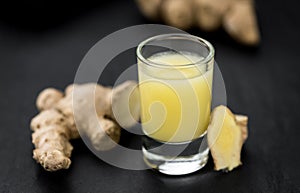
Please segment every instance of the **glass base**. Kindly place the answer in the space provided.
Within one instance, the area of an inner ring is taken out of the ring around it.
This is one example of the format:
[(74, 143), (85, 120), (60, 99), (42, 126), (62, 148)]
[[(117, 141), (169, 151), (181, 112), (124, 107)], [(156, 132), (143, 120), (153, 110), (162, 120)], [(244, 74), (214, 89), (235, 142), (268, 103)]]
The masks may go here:
[(145, 163), (152, 168), (162, 173), (170, 175), (180, 175), (189, 174), (199, 170), (205, 166), (207, 162), (209, 150), (207, 145), (206, 138), (206, 134), (205, 136), (190, 142), (186, 143), (165, 143), (159, 142), (153, 139), (148, 137), (144, 137), (142, 151), (143, 151), (144, 159)]

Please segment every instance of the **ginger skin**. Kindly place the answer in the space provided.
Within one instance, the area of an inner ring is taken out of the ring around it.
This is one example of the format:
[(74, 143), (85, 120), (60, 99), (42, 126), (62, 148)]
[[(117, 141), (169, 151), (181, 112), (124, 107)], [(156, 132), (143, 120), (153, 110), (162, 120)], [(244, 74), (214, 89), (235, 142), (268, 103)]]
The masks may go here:
[(247, 138), (248, 134), (247, 127), (248, 117), (243, 115), (234, 115), (227, 107), (223, 106), (218, 106), (213, 110), (210, 124), (207, 131), (207, 135), (208, 143), (214, 162), (215, 166), (215, 170), (221, 170), (230, 171), (242, 164), (240, 158), (241, 151), (243, 144)]
[[(79, 85), (69, 85), (65, 90), (65, 96), (61, 92), (53, 88), (43, 90), (37, 98), (37, 108), (43, 110), (32, 119), (30, 126), (33, 131), (32, 138), (32, 142), (35, 147), (33, 154), (33, 158), (39, 163), (48, 171), (56, 171), (62, 169), (68, 169), (71, 163), (70, 157), (73, 147), (69, 141), (80, 137), (78, 130), (83, 134), (87, 136), (95, 149), (99, 151), (103, 151), (111, 149), (119, 142), (120, 138), (121, 128), (114, 119), (112, 107), (112, 98), (117, 98), (118, 101), (125, 100), (120, 104), (128, 104), (128, 90), (131, 90), (138, 85), (134, 82), (128, 81), (113, 89), (99, 85), (95, 83), (91, 83)], [(139, 111), (132, 111), (134, 119), (127, 118), (128, 114), (122, 113), (128, 127), (132, 126), (136, 123), (136, 119), (139, 115)], [(97, 118), (93, 119), (90, 118), (95, 110)], [(117, 90), (116, 95), (121, 95), (122, 97), (113, 95), (113, 90)], [(122, 105), (118, 111), (123, 111)]]

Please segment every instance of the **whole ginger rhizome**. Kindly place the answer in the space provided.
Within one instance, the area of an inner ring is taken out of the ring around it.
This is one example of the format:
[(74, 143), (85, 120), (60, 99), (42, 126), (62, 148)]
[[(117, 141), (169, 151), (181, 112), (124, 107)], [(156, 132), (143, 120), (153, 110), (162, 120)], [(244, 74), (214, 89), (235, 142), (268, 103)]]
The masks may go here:
[[(33, 154), (33, 158), (47, 170), (52, 171), (69, 168), (71, 162), (70, 158), (73, 147), (69, 141), (80, 137), (78, 129), (89, 138), (94, 148), (99, 151), (105, 151), (114, 147), (120, 140), (121, 129), (116, 120), (115, 114), (113, 113), (112, 104), (116, 105), (118, 113), (122, 115), (122, 127), (130, 127), (134, 125), (139, 117), (139, 94), (136, 90), (137, 86), (136, 82), (131, 81), (127, 81), (122, 84), (114, 88), (106, 87), (93, 83), (78, 85), (70, 85), (65, 89), (65, 93), (53, 88), (47, 88), (40, 93), (37, 99), (36, 103), (40, 113), (33, 118), (30, 125), (33, 132), (32, 137), (32, 141), (35, 147)], [(130, 102), (136, 105), (130, 105), (130, 117), (123, 107), (129, 103)], [(98, 119), (88, 119), (96, 111)], [(74, 109), (80, 109), (76, 111), (76, 123), (75, 125)], [(74, 87), (76, 90), (76, 97), (73, 97)], [(89, 105), (92, 108), (85, 108)], [(94, 101), (88, 100), (93, 98)], [(96, 104), (95, 107), (90, 105)]]

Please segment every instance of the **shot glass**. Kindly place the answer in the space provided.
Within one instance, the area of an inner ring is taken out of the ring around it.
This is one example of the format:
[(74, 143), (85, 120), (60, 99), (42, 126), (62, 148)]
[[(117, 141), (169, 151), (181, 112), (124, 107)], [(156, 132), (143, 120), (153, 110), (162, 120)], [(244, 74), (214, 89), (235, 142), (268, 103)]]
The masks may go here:
[(137, 49), (138, 72), (141, 106), (141, 117), (142, 129), (144, 133), (142, 149), (145, 163), (152, 168), (157, 170), (162, 173), (172, 175), (181, 175), (194, 172), (204, 167), (207, 162), (209, 150), (206, 139), (206, 133), (209, 122), (211, 110), (213, 70), (214, 60), (214, 48), (209, 42), (199, 37), (186, 34), (164, 34), (149, 38), (140, 43)]

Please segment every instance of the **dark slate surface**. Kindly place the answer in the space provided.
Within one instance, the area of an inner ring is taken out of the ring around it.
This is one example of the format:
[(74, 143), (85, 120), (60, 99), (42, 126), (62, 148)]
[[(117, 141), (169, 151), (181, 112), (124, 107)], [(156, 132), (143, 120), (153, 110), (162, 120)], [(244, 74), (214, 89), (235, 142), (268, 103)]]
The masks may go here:
[[(45, 172), (32, 158), (31, 132), (29, 128), (30, 118), (37, 113), (34, 103), (38, 92), (48, 86), (63, 88), (73, 80), (77, 68), (82, 58), (92, 45), (106, 35), (119, 29), (132, 25), (148, 23), (140, 14), (132, 1), (102, 1), (97, 3), (85, 2), (73, 4), (45, 1), (29, 1), (25, 4), (14, 0), (0, 6), (0, 110), (0, 192), (129, 192), (246, 192), (300, 192), (299, 174), (300, 157), (299, 153), (300, 143), (299, 108), (300, 101), (299, 58), (300, 28), (297, 0), (278, 1), (258, 1), (256, 6), (262, 34), (263, 42), (258, 49), (247, 49), (235, 44), (222, 31), (208, 34), (197, 30), (190, 31), (196, 35), (201, 36), (212, 42), (217, 51), (216, 58), (223, 74), (227, 89), (228, 105), (236, 112), (248, 114), (250, 118), (249, 126), (250, 134), (242, 152), (243, 166), (227, 174), (213, 171), (212, 159), (203, 170), (194, 174), (182, 177), (170, 177), (149, 171), (131, 171), (117, 168), (109, 165), (100, 160), (87, 149), (82, 141), (78, 140), (72, 142), (75, 147), (72, 158), (73, 163), (69, 170), (53, 173)], [(102, 84), (111, 85), (119, 73), (123, 60), (134, 61), (134, 55), (129, 53), (122, 56), (123, 58), (114, 60), (111, 68), (107, 69), (108, 73), (101, 78)]]

